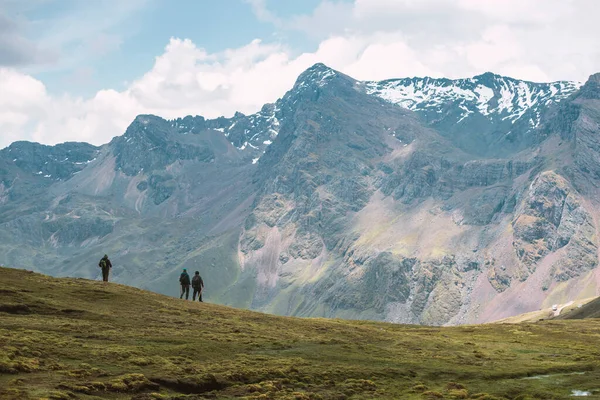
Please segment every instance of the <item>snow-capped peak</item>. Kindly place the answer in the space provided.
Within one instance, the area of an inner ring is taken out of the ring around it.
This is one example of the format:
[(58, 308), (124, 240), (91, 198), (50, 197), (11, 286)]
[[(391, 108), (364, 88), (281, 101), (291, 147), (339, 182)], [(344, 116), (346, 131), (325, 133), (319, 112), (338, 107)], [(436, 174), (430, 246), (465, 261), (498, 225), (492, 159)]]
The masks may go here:
[(536, 83), (518, 80), (490, 73), (486, 73), (472, 78), (452, 80), (448, 79), (422, 78), (409, 78), (388, 80), (379, 82), (366, 82), (367, 92), (408, 109), (419, 112), (436, 112), (441, 113), (445, 106), (455, 104), (464, 112), (457, 118), (461, 121), (473, 114), (478, 113), (494, 120), (515, 122), (521, 118), (527, 113), (532, 125), (537, 126), (540, 121), (540, 112), (542, 108), (564, 99), (576, 91), (581, 87), (582, 83), (564, 81), (548, 83)]
[(326, 85), (328, 81), (339, 73), (332, 69), (321, 63), (317, 63), (302, 73), (298, 78), (295, 84), (294, 89), (301, 89), (310, 86), (311, 84), (315, 84), (320, 87), (322, 87)]

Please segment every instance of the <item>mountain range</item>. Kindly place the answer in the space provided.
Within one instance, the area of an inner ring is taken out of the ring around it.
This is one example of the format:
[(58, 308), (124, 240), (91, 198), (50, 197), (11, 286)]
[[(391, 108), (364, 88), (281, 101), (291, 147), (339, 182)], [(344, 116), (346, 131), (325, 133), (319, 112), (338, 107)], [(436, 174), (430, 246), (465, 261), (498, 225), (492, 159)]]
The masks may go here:
[(123, 134), (102, 147), (72, 142), (51, 147), (19, 141), (0, 151), (0, 263), (57, 276), (99, 277), (98, 259), (106, 252), (112, 258), (115, 281), (177, 296), (180, 269), (202, 272), (208, 301), (284, 315), (352, 318), (439, 325), (485, 322), (600, 294), (600, 273), (598, 267), (598, 189), (600, 182), (600, 74), (594, 75), (584, 84), (572, 82), (532, 83), (488, 73), (468, 79), (413, 78), (375, 82), (361, 82), (318, 63), (300, 75), (293, 88), (273, 104), (266, 104), (257, 114), (207, 119), (199, 116), (168, 120), (152, 115), (139, 115)]

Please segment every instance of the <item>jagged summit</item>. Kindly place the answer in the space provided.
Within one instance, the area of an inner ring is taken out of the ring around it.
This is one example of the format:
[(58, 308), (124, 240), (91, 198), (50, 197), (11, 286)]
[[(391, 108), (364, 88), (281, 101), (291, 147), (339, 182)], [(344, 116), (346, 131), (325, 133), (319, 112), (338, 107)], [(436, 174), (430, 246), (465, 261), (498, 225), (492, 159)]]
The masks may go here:
[[(507, 119), (513, 122), (519, 119), (529, 110), (566, 98), (580, 87), (581, 83), (564, 81), (549, 83), (532, 83), (502, 76), (488, 72), (471, 78), (452, 80), (444, 78), (408, 78), (388, 80), (380, 82), (368, 82), (368, 92), (389, 101), (414, 111), (429, 109), (442, 106), (448, 103), (457, 103), (463, 106), (464, 113), (460, 116), (466, 118), (470, 113), (477, 112), (485, 116), (496, 115), (503, 120)], [(539, 119), (535, 118), (533, 125), (537, 126)]]
[(340, 72), (329, 67), (322, 63), (317, 63), (312, 66), (300, 74), (292, 90), (293, 91), (310, 87), (323, 87), (333, 81), (349, 82), (352, 83), (356, 82), (354, 79)]
[(330, 74), (340, 73), (340, 72), (333, 69), (334, 68), (329, 67), (323, 63), (317, 63), (306, 69), (303, 73), (300, 74), (298, 79), (300, 79), (304, 78), (308, 76), (325, 75)]
[(598, 73), (593, 74), (589, 77), (587, 82), (589, 83), (591, 82), (600, 84), (600, 72)]
[[(504, 80), (519, 81), (534, 84), (539, 84), (559, 82), (571, 82), (569, 81), (556, 81), (552, 82), (534, 81), (523, 79), (514, 78), (509, 76), (503, 75), (491, 71), (487, 71), (480, 74), (478, 74), (470, 78), (460, 78), (454, 80), (475, 80), (479, 81), (492, 80)], [(453, 79), (448, 79), (451, 80)]]
[(140, 114), (135, 118), (134, 122), (147, 123), (152, 121), (156, 122), (157, 121), (165, 121), (162, 117), (152, 114)]
[(337, 72), (332, 68), (321, 62), (317, 62), (319, 63), (316, 63), (307, 69), (305, 72), (307, 72), (311, 71), (316, 72), (318, 71), (323, 72), (332, 71)]
[(137, 116), (134, 120), (129, 126), (123, 136), (126, 139), (131, 138), (135, 136), (145, 136), (156, 133), (161, 134), (165, 133), (164, 129), (156, 129), (159, 128), (164, 128), (168, 126), (168, 121), (158, 116), (150, 114), (143, 114)]
[(486, 71), (486, 72), (479, 74), (473, 77), (474, 79), (479, 78), (488, 79), (492, 78), (503, 77), (500, 75), (490, 71)]
[(587, 99), (591, 99), (600, 100), (600, 72), (595, 74), (591, 75), (587, 81), (583, 86), (580, 91), (578, 95), (579, 98)]

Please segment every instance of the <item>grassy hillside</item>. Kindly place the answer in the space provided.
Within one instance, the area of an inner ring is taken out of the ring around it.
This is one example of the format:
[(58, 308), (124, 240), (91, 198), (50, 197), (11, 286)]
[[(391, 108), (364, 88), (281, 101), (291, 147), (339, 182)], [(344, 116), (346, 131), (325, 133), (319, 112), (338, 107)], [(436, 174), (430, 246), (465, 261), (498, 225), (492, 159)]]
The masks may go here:
[(566, 313), (562, 314), (556, 319), (564, 319), (568, 320), (575, 319), (579, 319), (600, 318), (600, 298), (598, 298), (592, 301), (591, 301), (579, 308), (573, 309)]
[(535, 324), (466, 326), (453, 328), (406, 326), (378, 323), (277, 317), (219, 306), (187, 302), (119, 285), (76, 279), (57, 279), (18, 270), (0, 268), (0, 399), (7, 399), (220, 399), (237, 398), (260, 399), (495, 399), (569, 399), (574, 390), (588, 392), (591, 398), (600, 398), (600, 320), (551, 321)]
[[(581, 315), (578, 319), (589, 318), (600, 318), (600, 313), (593, 315), (594, 313), (587, 312), (581, 313), (580, 310), (584, 309), (590, 311), (593, 309), (598, 310), (600, 303), (600, 299), (594, 298), (588, 298), (580, 300), (572, 301), (565, 304), (557, 304), (557, 311), (550, 307), (502, 319), (494, 322), (497, 323), (526, 323), (535, 322), (552, 319), (571, 319), (575, 315)], [(595, 304), (597, 305), (590, 308), (586, 307), (590, 304)]]

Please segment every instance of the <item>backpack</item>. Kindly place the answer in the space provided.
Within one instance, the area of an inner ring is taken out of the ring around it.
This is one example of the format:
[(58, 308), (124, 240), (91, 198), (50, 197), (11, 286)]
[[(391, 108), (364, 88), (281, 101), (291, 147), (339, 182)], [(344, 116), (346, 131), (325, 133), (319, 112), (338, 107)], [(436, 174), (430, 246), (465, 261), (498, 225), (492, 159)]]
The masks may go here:
[(190, 278), (188, 274), (186, 273), (182, 273), (180, 277), (180, 283), (183, 285), (189, 285), (190, 283)]
[(100, 260), (99, 265), (100, 268), (105, 269), (107, 266), (106, 260), (104, 258)]
[(192, 278), (192, 287), (196, 288), (200, 288), (201, 286), (201, 280), (200, 276), (196, 275)]

